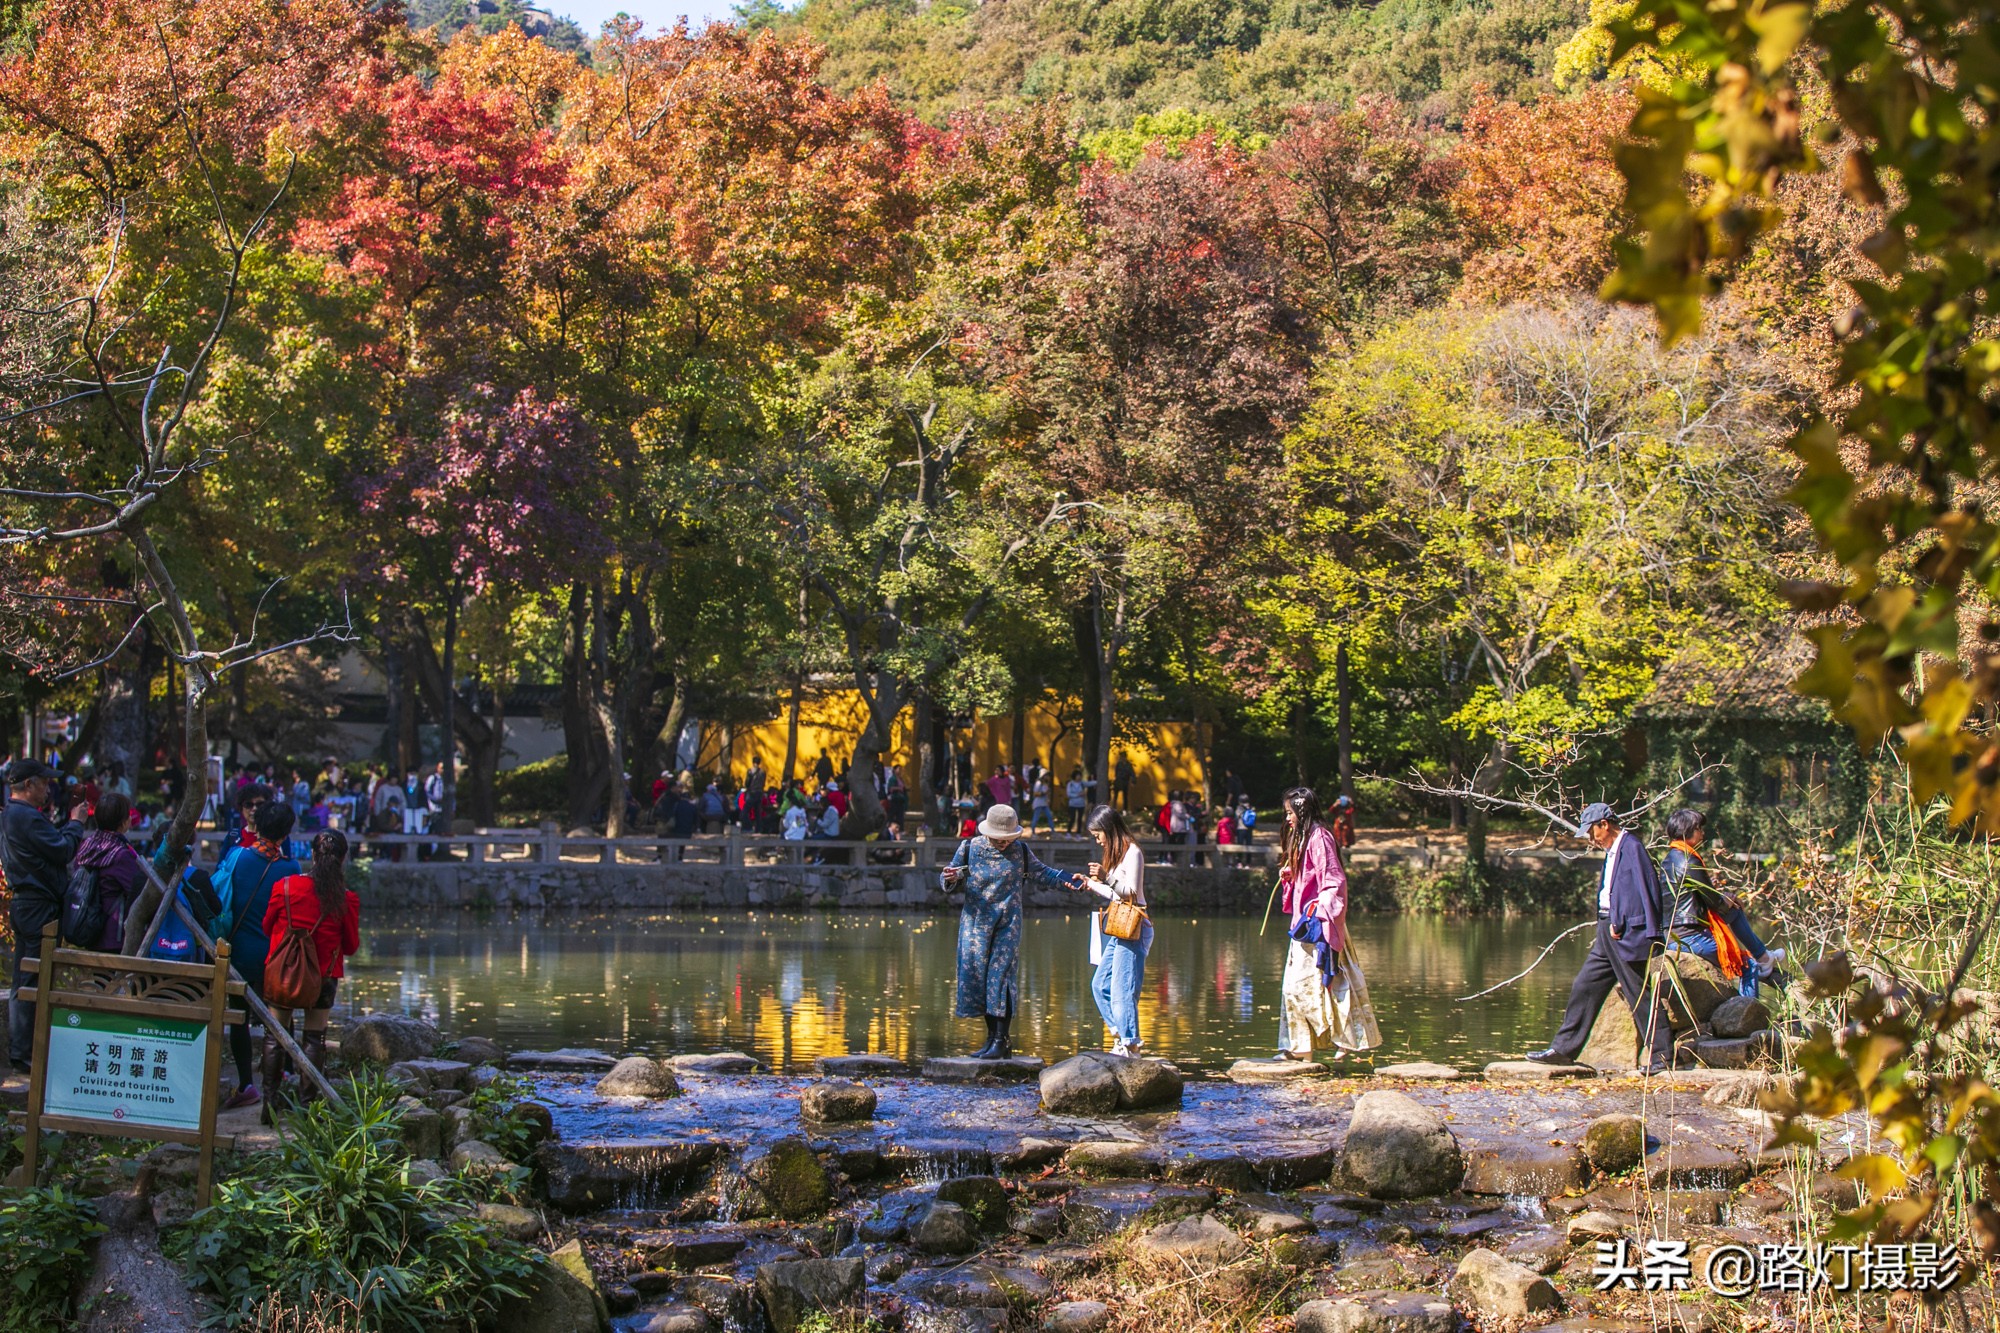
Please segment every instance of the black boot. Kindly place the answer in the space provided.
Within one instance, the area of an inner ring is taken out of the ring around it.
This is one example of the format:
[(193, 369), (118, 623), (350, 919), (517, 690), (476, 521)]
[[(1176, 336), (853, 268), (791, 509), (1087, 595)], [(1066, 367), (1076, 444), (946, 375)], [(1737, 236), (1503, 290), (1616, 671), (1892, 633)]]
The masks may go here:
[(262, 1086), (262, 1107), (259, 1120), (266, 1126), (273, 1125), (279, 1112), (288, 1108), (288, 1102), (284, 1102), (283, 1073), (286, 1057), (276, 1038), (267, 1030), (263, 1038), (259, 1073)]
[[(305, 1054), (314, 1069), (324, 1074), (326, 1065), (326, 1053), (327, 1039), (325, 1030), (304, 1033), (302, 1045)], [(320, 1094), (317, 1086), (304, 1070), (300, 1070), (299, 1100), (302, 1105), (317, 1100)]]
[(1001, 1039), (999, 1035), (1001, 1021), (990, 1015), (985, 1015), (984, 1019), (988, 1037), (986, 1044), (971, 1054), (970, 1059), (994, 1059), (996, 1046)]
[(1009, 1039), (1009, 1031), (1011, 1024), (1011, 1017), (1004, 1017), (996, 1020), (997, 1030), (995, 1039), (986, 1058), (1001, 1060), (1011, 1059), (1012, 1054)]

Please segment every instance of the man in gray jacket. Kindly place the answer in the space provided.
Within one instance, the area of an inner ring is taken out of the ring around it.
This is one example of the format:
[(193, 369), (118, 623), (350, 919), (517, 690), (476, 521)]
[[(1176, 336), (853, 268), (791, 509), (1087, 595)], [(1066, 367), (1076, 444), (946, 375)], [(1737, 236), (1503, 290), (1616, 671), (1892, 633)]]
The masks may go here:
[[(47, 923), (60, 918), (71, 862), (86, 832), (80, 818), (88, 811), (82, 804), (71, 810), (69, 822), (59, 830), (43, 811), (52, 785), (59, 777), (55, 770), (35, 759), (19, 759), (8, 765), (4, 777), (8, 792), (0, 834), (0, 868), (4, 868), (8, 888), (10, 927), (15, 941), (11, 982), (14, 998), (30, 983), (24, 961), (39, 956), (42, 932)], [(32, 1059), (35, 1006), (11, 997), (8, 1018), (8, 1052), (15, 1069), (26, 1072)]]

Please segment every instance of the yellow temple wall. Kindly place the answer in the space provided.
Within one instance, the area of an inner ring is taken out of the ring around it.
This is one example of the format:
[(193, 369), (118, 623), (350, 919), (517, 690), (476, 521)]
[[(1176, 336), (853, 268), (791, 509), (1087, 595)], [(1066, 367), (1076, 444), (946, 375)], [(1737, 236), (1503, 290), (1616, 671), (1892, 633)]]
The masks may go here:
[[(1080, 708), (1072, 704), (1065, 709), (1069, 722), (1066, 728), (1053, 707), (1039, 702), (1026, 708), (1023, 720), (1023, 754), (1013, 754), (1014, 714), (978, 715), (971, 728), (955, 735), (961, 747), (970, 739), (975, 773), (982, 781), (1002, 762), (1018, 767), (1030, 757), (1048, 765), (1057, 777), (1054, 804), (1060, 812), (1065, 803), (1061, 786), (1074, 768), (1083, 766)], [(1113, 751), (1113, 766), (1122, 753), (1134, 769), (1129, 808), (1149, 811), (1160, 804), (1169, 790), (1202, 789), (1204, 777), (1193, 724), (1185, 722), (1129, 722), (1121, 719)], [(800, 705), (796, 775), (808, 779), (823, 750), (842, 768), (866, 725), (866, 707), (856, 691), (811, 694)], [(731, 779), (739, 783), (757, 757), (775, 782), (781, 773), (786, 748), (787, 718), (783, 715), (765, 722), (729, 728), (727, 768)], [(888, 756), (912, 792), (917, 790), (912, 712), (907, 708), (897, 719)], [(722, 769), (724, 727), (705, 725), (697, 766), (710, 772)]]

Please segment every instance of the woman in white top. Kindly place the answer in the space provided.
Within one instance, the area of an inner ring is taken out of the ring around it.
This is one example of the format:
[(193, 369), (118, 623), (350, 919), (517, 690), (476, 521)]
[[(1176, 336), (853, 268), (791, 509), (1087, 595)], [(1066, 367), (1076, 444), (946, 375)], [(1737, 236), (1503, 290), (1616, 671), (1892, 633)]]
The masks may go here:
[[(1115, 1038), (1111, 1054), (1136, 1057), (1141, 1051), (1137, 1008), (1145, 960), (1154, 936), (1153, 926), (1146, 920), (1137, 939), (1123, 940), (1105, 934), (1101, 958), (1091, 988), (1103, 1020)], [(1087, 888), (1109, 901), (1129, 901), (1145, 908), (1143, 853), (1131, 836), (1122, 813), (1110, 805), (1098, 805), (1089, 816), (1086, 826), (1098, 843), (1101, 858), (1090, 865)]]

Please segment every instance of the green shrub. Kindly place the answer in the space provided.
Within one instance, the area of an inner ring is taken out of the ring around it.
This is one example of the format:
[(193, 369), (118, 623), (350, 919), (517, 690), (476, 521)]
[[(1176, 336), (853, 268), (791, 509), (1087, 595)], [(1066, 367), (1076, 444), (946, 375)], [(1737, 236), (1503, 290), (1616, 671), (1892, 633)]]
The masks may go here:
[(568, 761), (566, 755), (558, 755), (549, 759), (524, 765), (498, 773), (494, 783), (496, 814), (504, 815), (540, 815), (560, 812), (568, 808)]
[(105, 1230), (95, 1219), (94, 1207), (89, 1201), (72, 1198), (58, 1187), (0, 1191), (0, 1294), (0, 1333), (41, 1333), (64, 1326), (69, 1318), (72, 1292), (88, 1273), (92, 1261), (85, 1242)]
[(506, 1161), (519, 1163), (527, 1161), (535, 1146), (535, 1123), (513, 1113), (515, 1106), (529, 1097), (530, 1087), (521, 1080), (503, 1076), (476, 1091), (462, 1104), (471, 1114), (474, 1137), (494, 1147)]
[(269, 1322), (273, 1310), (305, 1312), (334, 1327), (403, 1333), (466, 1328), (490, 1317), (504, 1300), (523, 1294), (534, 1270), (535, 1254), (466, 1215), (465, 1202), (455, 1181), (412, 1183), (398, 1138), (400, 1113), (382, 1091), (355, 1088), (349, 1114), (318, 1102), (290, 1121), (294, 1134), (275, 1159), (218, 1187), (216, 1203), (169, 1234), (169, 1251), (216, 1300), (223, 1328), (256, 1327)]

